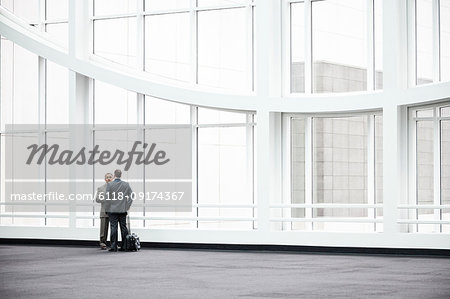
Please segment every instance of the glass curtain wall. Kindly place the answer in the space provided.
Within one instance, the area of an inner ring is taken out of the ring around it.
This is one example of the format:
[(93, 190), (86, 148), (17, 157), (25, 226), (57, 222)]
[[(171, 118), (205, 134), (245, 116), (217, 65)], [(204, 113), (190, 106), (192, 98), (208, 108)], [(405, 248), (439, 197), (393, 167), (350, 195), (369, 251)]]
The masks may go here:
[(253, 88), (253, 14), (254, 4), (250, 1), (164, 1), (160, 0), (118, 1), (93, 0), (93, 53), (107, 60), (142, 70), (162, 78), (183, 82), (194, 83), (207, 87), (244, 92), (250, 92)]
[(283, 226), (284, 230), (340, 231), (351, 232), (377, 232), (382, 231), (382, 137), (382, 114), (357, 114), (346, 116), (291, 116), (285, 119), (289, 122), (290, 129), (291, 185), (290, 190), (286, 190), (288, 196), (281, 221), (288, 224)]
[(295, 93), (329, 93), (373, 90), (382, 88), (382, 0), (365, 1), (355, 0), (328, 0), (324, 1), (307, 0), (303, 1), (289, 1), (289, 25), (290, 85), (290, 92)]
[(449, 154), (450, 138), (450, 104), (446, 102), (438, 105), (409, 108), (410, 144), (410, 167), (412, 170), (409, 181), (410, 187), (409, 202), (403, 204), (400, 207), (403, 212), (402, 223), (406, 225), (406, 229), (410, 232), (429, 233), (448, 233), (450, 230), (450, 225), (446, 223), (450, 218), (449, 176), (450, 164)]

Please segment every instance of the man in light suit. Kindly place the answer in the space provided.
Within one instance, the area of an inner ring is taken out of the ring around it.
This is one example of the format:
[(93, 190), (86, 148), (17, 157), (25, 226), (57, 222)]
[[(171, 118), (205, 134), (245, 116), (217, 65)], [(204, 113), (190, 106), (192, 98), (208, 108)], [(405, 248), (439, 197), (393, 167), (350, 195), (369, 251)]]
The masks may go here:
[(108, 249), (107, 248), (107, 244), (106, 246), (109, 224), (109, 218), (105, 211), (105, 194), (106, 188), (108, 183), (112, 181), (113, 177), (114, 176), (110, 173), (106, 173), (104, 178), (106, 183), (103, 185), (97, 188), (97, 191), (95, 200), (97, 203), (101, 203), (100, 220), (100, 246), (102, 250)]
[(126, 218), (127, 212), (132, 203), (132, 190), (128, 183), (121, 180), (122, 171), (118, 169), (114, 171), (114, 181), (107, 184), (106, 191), (106, 202), (107, 204), (105, 208), (107, 213), (108, 213), (111, 227), (111, 236), (110, 234), (111, 247), (109, 251), (118, 251), (118, 222), (120, 225), (122, 241), (121, 251), (125, 251), (126, 247), (126, 237), (128, 233)]

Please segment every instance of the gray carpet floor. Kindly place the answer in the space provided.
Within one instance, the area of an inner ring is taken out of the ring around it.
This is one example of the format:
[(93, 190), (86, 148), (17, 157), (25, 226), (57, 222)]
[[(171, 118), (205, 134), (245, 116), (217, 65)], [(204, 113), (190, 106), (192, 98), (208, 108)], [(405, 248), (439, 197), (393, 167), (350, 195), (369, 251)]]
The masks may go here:
[(139, 252), (122, 252), (112, 253), (92, 247), (48, 246), (16, 246), (0, 245), (0, 298), (120, 298), (124, 299), (139, 298), (340, 298), (450, 298), (450, 258), (314, 254), (285, 253), (269, 252), (144, 249)]

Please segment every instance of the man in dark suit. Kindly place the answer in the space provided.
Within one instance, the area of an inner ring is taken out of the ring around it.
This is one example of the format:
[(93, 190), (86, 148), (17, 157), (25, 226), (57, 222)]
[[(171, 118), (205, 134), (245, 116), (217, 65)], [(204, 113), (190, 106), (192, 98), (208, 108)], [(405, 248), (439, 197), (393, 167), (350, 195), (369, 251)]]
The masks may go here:
[(125, 251), (126, 247), (126, 238), (128, 231), (126, 221), (127, 212), (132, 203), (132, 190), (128, 183), (121, 180), (122, 171), (118, 169), (113, 172), (115, 177), (113, 181), (107, 184), (106, 191), (106, 196), (107, 204), (105, 208), (108, 214), (111, 228), (111, 236), (110, 234), (111, 247), (109, 251), (118, 251), (118, 223), (120, 224), (122, 244), (120, 251)]

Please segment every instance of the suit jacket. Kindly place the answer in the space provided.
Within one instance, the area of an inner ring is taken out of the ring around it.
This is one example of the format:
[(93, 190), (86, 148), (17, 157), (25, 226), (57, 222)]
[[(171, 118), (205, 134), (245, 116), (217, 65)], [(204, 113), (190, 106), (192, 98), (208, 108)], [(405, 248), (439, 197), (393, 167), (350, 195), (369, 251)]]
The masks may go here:
[(119, 179), (115, 179), (115, 180), (107, 184), (105, 195), (106, 195), (106, 200), (105, 213), (126, 213), (130, 207), (132, 203), (132, 197), (131, 199), (132, 190), (128, 183), (123, 181)]
[(95, 200), (97, 203), (101, 203), (101, 206), (100, 217), (106, 217), (108, 216), (105, 211), (105, 194), (107, 185), (105, 182), (105, 184), (97, 188), (97, 192), (96, 195)]

